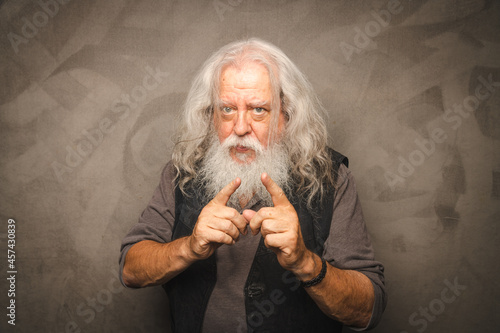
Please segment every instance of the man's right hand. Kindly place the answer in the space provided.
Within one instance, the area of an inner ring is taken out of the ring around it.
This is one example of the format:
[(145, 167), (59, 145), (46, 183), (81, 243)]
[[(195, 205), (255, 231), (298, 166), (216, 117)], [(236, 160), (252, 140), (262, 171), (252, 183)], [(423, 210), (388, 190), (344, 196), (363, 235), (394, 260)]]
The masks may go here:
[(231, 196), (241, 184), (241, 179), (237, 178), (222, 189), (202, 210), (199, 216), (191, 236), (189, 236), (189, 246), (192, 252), (194, 258), (198, 260), (205, 259), (212, 255), (215, 250), (223, 244), (232, 245), (238, 240), (240, 233), (246, 234), (248, 221), (235, 209), (226, 206)]

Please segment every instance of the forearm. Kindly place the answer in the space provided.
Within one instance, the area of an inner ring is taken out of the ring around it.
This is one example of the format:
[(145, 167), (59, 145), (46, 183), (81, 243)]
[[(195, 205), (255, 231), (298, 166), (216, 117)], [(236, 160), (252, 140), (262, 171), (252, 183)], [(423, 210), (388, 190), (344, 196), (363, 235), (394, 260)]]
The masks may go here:
[(130, 287), (142, 287), (156, 285), (160, 285), (167, 282), (190, 266), (195, 260), (191, 252), (189, 245), (189, 237), (184, 237), (168, 243), (160, 243), (148, 240), (142, 241), (135, 244), (130, 248), (126, 256), (122, 275), (124, 283)]
[[(307, 292), (325, 314), (347, 325), (360, 328), (366, 327), (370, 320), (375, 297), (372, 284), (368, 277), (359, 272), (351, 270), (342, 270), (334, 267), (327, 263), (327, 271), (324, 279), (317, 285), (305, 288)], [(305, 265), (296, 274), (303, 282), (312, 279), (320, 273), (322, 264), (320, 259), (317, 255), (310, 253)]]

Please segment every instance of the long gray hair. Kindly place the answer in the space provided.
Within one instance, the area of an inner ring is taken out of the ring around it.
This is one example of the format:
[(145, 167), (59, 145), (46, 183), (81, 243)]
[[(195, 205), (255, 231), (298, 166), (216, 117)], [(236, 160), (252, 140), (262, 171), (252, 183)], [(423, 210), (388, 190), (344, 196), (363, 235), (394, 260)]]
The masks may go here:
[(228, 44), (213, 54), (204, 64), (195, 79), (189, 92), (184, 108), (183, 121), (173, 153), (173, 163), (176, 169), (178, 185), (184, 193), (186, 184), (197, 177), (198, 169), (216, 131), (217, 121), (214, 111), (218, 109), (220, 77), (224, 69), (231, 66), (238, 68), (249, 62), (255, 62), (265, 66), (269, 74), (273, 95), (271, 110), (282, 110), (286, 120), (284, 131), (279, 138), (277, 128), (279, 112), (272, 112), (271, 127), (269, 141), (279, 140), (285, 145), (291, 160), (291, 177), (298, 193), (306, 196), (306, 203), (310, 206), (315, 198), (322, 197), (328, 185), (334, 186), (335, 176), (327, 149), (327, 132), (323, 117), (323, 109), (309, 82), (292, 61), (276, 46), (258, 39), (249, 39)]

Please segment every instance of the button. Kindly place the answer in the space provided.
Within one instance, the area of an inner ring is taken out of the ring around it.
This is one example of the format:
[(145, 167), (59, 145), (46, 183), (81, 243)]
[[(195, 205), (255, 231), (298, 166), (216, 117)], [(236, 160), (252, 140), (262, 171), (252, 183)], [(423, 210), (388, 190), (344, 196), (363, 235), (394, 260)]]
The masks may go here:
[(252, 298), (256, 297), (260, 297), (263, 293), (265, 289), (265, 286), (262, 284), (252, 283), (254, 284), (249, 285), (248, 290), (248, 297)]

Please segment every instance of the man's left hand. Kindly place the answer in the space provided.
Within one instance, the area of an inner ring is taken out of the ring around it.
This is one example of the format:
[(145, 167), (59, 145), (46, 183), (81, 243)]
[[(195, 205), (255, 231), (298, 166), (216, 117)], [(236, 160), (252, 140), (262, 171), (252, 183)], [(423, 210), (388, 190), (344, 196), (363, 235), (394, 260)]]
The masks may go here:
[(311, 252), (306, 247), (303, 240), (297, 214), (294, 208), (285, 195), (284, 191), (273, 181), (269, 175), (263, 173), (261, 177), (261, 181), (271, 196), (274, 207), (263, 207), (257, 212), (250, 210), (245, 210), (242, 215), (249, 221), (249, 225), (254, 236), (260, 231), (263, 237), (266, 247), (276, 253), (279, 262), (282, 267), (293, 272), (300, 272), (310, 257)]

